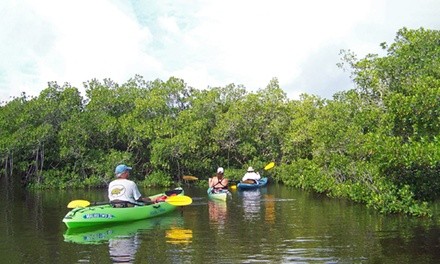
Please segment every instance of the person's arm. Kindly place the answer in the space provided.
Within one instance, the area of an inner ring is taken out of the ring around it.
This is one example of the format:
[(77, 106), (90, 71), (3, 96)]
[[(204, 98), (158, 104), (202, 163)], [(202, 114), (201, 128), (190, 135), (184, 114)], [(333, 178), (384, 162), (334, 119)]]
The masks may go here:
[(152, 200), (148, 197), (143, 197), (140, 192), (136, 184), (133, 184), (133, 197), (134, 197), (136, 201), (140, 202), (147, 203), (147, 204), (152, 202)]
[(248, 179), (248, 174), (247, 173), (242, 177), (242, 181), (244, 181)]
[(224, 177), (224, 181), (223, 182), (225, 187), (227, 187), (229, 182), (229, 180), (225, 178)]
[(212, 178), (209, 178), (208, 182), (208, 186), (211, 187), (212, 187), (212, 182), (213, 184)]
[(156, 201), (152, 201), (149, 197), (141, 197), (137, 199), (137, 201), (142, 202), (146, 204), (150, 204)]

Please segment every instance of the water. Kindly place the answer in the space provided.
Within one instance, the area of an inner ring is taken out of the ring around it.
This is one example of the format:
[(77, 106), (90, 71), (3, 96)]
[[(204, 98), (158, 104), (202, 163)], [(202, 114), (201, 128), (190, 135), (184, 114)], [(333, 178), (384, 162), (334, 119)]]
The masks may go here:
[[(61, 221), (68, 210), (66, 206), (69, 201), (76, 199), (85, 199), (93, 201), (105, 201), (105, 190), (77, 191), (47, 191), (31, 192), (2, 184), (0, 188), (3, 197), (0, 201), (0, 230), (3, 235), (0, 244), (1, 263), (438, 263), (440, 259), (440, 230), (438, 218), (422, 219), (399, 216), (384, 216), (366, 208), (343, 200), (330, 199), (326, 197), (273, 184), (259, 190), (233, 191), (227, 202), (217, 202), (208, 199), (205, 188), (183, 186), (187, 195), (193, 197), (193, 203), (163, 217), (118, 225), (74, 231), (67, 229)], [(154, 194), (162, 190), (143, 190), (144, 193)]]

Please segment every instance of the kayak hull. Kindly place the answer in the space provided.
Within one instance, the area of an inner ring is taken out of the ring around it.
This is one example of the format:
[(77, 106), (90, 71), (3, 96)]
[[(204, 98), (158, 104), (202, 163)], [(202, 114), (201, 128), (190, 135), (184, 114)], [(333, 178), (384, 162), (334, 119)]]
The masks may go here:
[(258, 183), (251, 183), (253, 184), (241, 182), (237, 184), (237, 188), (241, 190), (254, 189), (255, 189), (266, 186), (268, 181), (268, 178), (266, 177), (264, 177), (260, 179), (259, 178)]
[[(75, 208), (66, 214), (62, 221), (63, 221), (68, 228), (75, 228), (96, 226), (104, 224), (127, 222), (151, 218), (163, 215), (175, 210), (176, 206), (166, 202), (161, 202), (149, 205), (120, 208), (115, 208), (108, 204), (85, 207), (81, 207)], [(165, 195), (165, 193), (154, 195), (149, 197), (153, 199)], [(178, 195), (184, 195), (183, 189)]]
[(207, 191), (208, 196), (210, 199), (217, 200), (226, 201), (228, 196), (231, 193), (227, 190), (221, 190), (217, 192), (213, 192), (212, 189), (214, 189), (210, 187)]
[(146, 230), (160, 229), (164, 230), (180, 228), (183, 224), (183, 219), (178, 212), (174, 212), (161, 217), (157, 217), (148, 219), (123, 223), (118, 223), (78, 228), (69, 228), (63, 233), (64, 241), (79, 244), (100, 244), (105, 243), (112, 239), (127, 238), (135, 235)]

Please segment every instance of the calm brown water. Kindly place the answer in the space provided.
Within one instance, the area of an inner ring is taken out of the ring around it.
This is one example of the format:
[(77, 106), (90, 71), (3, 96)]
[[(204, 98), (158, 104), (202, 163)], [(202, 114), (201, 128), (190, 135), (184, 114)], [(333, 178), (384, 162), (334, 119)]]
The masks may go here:
[[(255, 191), (234, 191), (227, 202), (209, 201), (204, 188), (183, 186), (187, 195), (193, 197), (193, 204), (181, 208), (175, 212), (164, 217), (97, 229), (90, 229), (73, 232), (67, 229), (61, 221), (68, 210), (66, 206), (69, 201), (76, 199), (85, 199), (93, 201), (104, 201), (106, 196), (105, 190), (79, 191), (54, 191), (30, 192), (19, 189), (8, 188), (3, 183), (0, 188), (3, 197), (0, 201), (0, 230), (2, 237), (0, 244), (1, 263), (189, 263), (440, 263), (440, 229), (438, 217), (425, 219), (380, 215), (362, 206), (328, 198), (274, 184)], [(143, 190), (144, 193), (155, 194), (162, 190)]]

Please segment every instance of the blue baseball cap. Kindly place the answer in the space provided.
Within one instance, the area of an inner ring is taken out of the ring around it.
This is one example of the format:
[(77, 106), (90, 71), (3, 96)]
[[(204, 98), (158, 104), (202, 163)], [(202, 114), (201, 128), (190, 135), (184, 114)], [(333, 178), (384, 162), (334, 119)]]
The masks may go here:
[(118, 165), (115, 169), (115, 174), (118, 175), (128, 170), (132, 170), (132, 167), (129, 167), (124, 164), (120, 164), (122, 165)]

